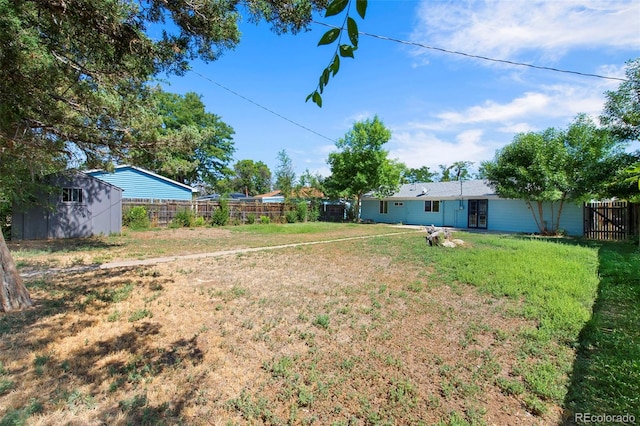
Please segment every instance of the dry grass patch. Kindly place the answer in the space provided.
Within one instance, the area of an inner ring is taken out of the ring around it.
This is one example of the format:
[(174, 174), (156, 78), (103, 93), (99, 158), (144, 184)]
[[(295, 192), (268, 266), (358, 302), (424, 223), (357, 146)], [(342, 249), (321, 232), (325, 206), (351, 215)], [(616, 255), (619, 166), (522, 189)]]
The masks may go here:
[(137, 231), (125, 230), (122, 235), (102, 236), (83, 239), (20, 241), (9, 241), (8, 246), (19, 269), (23, 272), (49, 268), (66, 268), (76, 266), (98, 264), (123, 260), (185, 255), (226, 250), (269, 246), (321, 240), (329, 240), (361, 236), (384, 234), (394, 232), (407, 232), (384, 225), (374, 225), (360, 226), (352, 224), (324, 223), (316, 222), (312, 223), (257, 225), (231, 227), (162, 229), (158, 228), (146, 231)]
[[(170, 263), (147, 268), (54, 275), (27, 284), (38, 303), (35, 309), (4, 317), (0, 325), (0, 377), (13, 383), (0, 394), (0, 419), (28, 419), (31, 424), (314, 424), (486, 424), (556, 424), (561, 410), (554, 404), (545, 414), (529, 414), (518, 390), (521, 380), (511, 374), (518, 369), (519, 333), (536, 323), (508, 314), (515, 302), (490, 296), (463, 284), (446, 287), (432, 269), (385, 254), (364, 254), (361, 242), (350, 242)], [(412, 233), (394, 239), (421, 238)]]

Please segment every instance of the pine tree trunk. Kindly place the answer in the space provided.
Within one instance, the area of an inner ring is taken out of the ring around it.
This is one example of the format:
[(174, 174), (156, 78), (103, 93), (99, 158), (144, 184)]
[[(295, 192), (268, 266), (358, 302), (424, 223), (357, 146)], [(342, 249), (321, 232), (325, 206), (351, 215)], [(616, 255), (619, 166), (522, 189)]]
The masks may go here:
[(0, 311), (5, 312), (27, 308), (33, 306), (28, 291), (24, 285), (15, 265), (14, 261), (9, 251), (2, 233), (0, 231)]

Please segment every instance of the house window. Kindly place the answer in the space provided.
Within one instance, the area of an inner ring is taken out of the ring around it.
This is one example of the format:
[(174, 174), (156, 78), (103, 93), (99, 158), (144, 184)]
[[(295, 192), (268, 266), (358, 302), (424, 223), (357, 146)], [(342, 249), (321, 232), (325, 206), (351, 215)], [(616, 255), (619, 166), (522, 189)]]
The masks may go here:
[(403, 206), (403, 202), (394, 202), (394, 205), (397, 206)]
[(379, 213), (383, 214), (387, 214), (388, 212), (388, 201), (380, 201), (379, 208)]
[(427, 212), (439, 212), (440, 208), (440, 201), (433, 201), (429, 200), (424, 202), (424, 211)]
[(62, 201), (68, 203), (83, 203), (83, 192), (81, 188), (63, 188), (62, 193)]

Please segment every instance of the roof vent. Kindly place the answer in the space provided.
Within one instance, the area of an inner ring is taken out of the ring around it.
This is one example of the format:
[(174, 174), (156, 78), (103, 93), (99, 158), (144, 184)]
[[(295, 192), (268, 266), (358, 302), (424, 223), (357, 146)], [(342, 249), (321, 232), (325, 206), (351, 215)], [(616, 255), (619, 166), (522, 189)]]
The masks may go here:
[(426, 194), (427, 192), (427, 190), (424, 186), (422, 189), (422, 194)]

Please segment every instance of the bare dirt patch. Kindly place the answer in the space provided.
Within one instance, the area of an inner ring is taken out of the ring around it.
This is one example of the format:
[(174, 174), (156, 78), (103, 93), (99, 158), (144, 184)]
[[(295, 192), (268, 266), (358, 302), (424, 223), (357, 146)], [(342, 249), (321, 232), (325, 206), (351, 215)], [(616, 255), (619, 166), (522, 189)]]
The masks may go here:
[(495, 384), (498, 377), (509, 380), (517, 360), (516, 334), (531, 323), (505, 314), (511, 302), (484, 295), (467, 286), (444, 287), (432, 271), (382, 255), (366, 255), (354, 241), (333, 245), (310, 246), (164, 264), (151, 267), (55, 275), (29, 283), (32, 295), (38, 302), (35, 309), (3, 318), (0, 354), (4, 379), (14, 382), (0, 397), (0, 416), (24, 414), (32, 406), (32, 424), (153, 424), (306, 423), (327, 424), (414, 424), (456, 420), (494, 424), (558, 424), (559, 407), (540, 417), (527, 412), (524, 403)]

